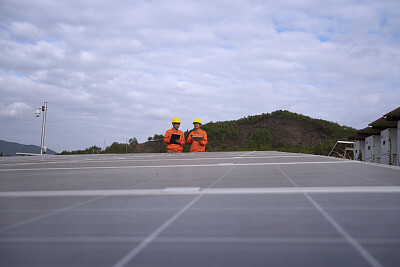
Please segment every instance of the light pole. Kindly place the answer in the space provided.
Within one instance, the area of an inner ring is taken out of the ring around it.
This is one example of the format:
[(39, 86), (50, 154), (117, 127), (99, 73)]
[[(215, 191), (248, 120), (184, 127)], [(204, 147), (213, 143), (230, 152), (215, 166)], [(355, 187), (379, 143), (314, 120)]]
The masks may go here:
[(45, 101), (43, 106), (42, 107), (38, 107), (35, 113), (37, 118), (38, 117), (40, 116), (40, 110), (43, 111), (43, 119), (42, 126), (41, 143), (41, 147), (40, 154), (44, 154), (46, 151), (44, 149), (44, 145), (45, 127), (46, 121), (47, 105), (47, 101)]

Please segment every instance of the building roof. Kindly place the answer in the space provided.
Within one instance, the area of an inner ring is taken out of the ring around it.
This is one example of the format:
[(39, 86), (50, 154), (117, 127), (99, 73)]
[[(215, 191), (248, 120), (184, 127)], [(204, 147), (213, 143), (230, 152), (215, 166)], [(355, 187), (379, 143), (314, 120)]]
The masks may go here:
[(382, 130), (389, 128), (396, 128), (397, 126), (397, 121), (391, 120), (386, 119), (388, 118), (382, 117), (370, 123), (369, 126), (372, 126), (373, 129)]
[(374, 121), (368, 124), (370, 126), (360, 130), (353, 134), (348, 137), (348, 140), (362, 140), (369, 136), (374, 135), (379, 135), (381, 131), (382, 131), (388, 128), (397, 128), (397, 121), (400, 121), (400, 107), (399, 107), (395, 109), (386, 114)]
[(374, 135), (379, 135), (381, 131), (381, 130), (373, 128), (374, 127), (366, 127), (349, 136), (348, 139), (349, 140), (362, 140), (369, 136)]
[(387, 120), (394, 121), (399, 121), (400, 119), (400, 107), (398, 107), (398, 108), (384, 115), (384, 116)]

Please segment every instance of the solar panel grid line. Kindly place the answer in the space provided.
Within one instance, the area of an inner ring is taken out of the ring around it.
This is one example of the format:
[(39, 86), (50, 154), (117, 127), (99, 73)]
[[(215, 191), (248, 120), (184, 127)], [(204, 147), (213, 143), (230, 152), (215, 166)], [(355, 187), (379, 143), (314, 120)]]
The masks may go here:
[[(163, 236), (163, 237), (158, 236), (152, 240), (152, 242), (165, 243), (283, 243), (318, 244), (344, 244), (348, 242), (344, 238), (324, 237), (302, 237), (298, 238), (292, 237), (239, 237), (241, 236), (233, 237), (203, 236), (167, 237)], [(50, 242), (54, 243), (61, 242), (71, 243), (102, 242), (113, 243), (124, 242), (143, 242), (147, 237), (129, 236), (118, 237), (112, 236), (103, 236), (99, 237), (87, 236), (82, 236), (78, 237), (74, 236), (70, 237), (66, 236), (52, 236), (50, 237), (0, 237), (0, 243), (6, 243), (10, 242), (17, 243), (23, 243), (27, 242), (32, 243), (45, 243)], [(400, 243), (400, 240), (375, 240), (371, 239), (364, 241), (376, 244), (391, 241), (395, 244)]]
[[(315, 207), (249, 207), (243, 208), (239, 207), (231, 208), (224, 208), (218, 207), (217, 209), (221, 211), (258, 211), (262, 212), (267, 211), (282, 211), (280, 210), (289, 211), (304, 211), (315, 210)], [(152, 211), (176, 210), (175, 209), (157, 208), (97, 208), (80, 208), (79, 211), (88, 211), (86, 212), (97, 211), (147, 211), (149, 210)], [(357, 210), (364, 210), (368, 211), (372, 210), (372, 211), (376, 210), (383, 211), (399, 211), (400, 207), (357, 207)], [(355, 208), (347, 207), (325, 207), (324, 209), (328, 211), (330, 210), (335, 211), (351, 211)], [(210, 208), (200, 208), (196, 207), (191, 210), (202, 211), (210, 210)], [(18, 211), (13, 210), (4, 210), (2, 211), (7, 212)], [(26, 211), (36, 211), (31, 209)], [(25, 210), (17, 210), (22, 212)], [(37, 211), (41, 210), (36, 210)]]
[[(367, 186), (353, 187), (349, 186), (341, 187), (297, 187), (253, 188), (207, 188), (195, 190), (188, 190), (192, 188), (179, 187), (175, 190), (166, 188), (154, 189), (129, 189), (107, 190), (81, 190), (59, 191), (22, 191), (0, 192), (0, 197), (5, 197), (9, 198), (14, 197), (46, 197), (77, 196), (122, 196), (171, 195), (217, 195), (260, 194), (303, 194), (301, 193), (315, 194), (328, 193), (326, 194), (339, 193), (400, 193), (400, 186)], [(137, 184), (131, 188), (161, 180), (166, 178), (162, 177)], [(212, 186), (216, 185), (221, 179), (214, 181)]]
[[(277, 243), (324, 244), (346, 244), (349, 242), (341, 236), (341, 238), (329, 237), (302, 237), (298, 238), (294, 237), (226, 237), (211, 236), (209, 237), (203, 236), (167, 237), (161, 237), (159, 236), (152, 240), (152, 242), (157, 243), (196, 243), (200, 242), (209, 243)], [(141, 242), (147, 237), (133, 236), (98, 236), (100, 237), (92, 236), (50, 236), (46, 237), (0, 237), (0, 243), (49, 243), (57, 243), (61, 242), (70, 243), (105, 242), (109, 243), (130, 242)], [(385, 245), (387, 244), (400, 245), (400, 239), (396, 238), (391, 239), (387, 238), (359, 238), (357, 242), (364, 244), (376, 244)]]
[(388, 245), (386, 244), (400, 245), (400, 239), (396, 238), (390, 238), (392, 239), (386, 238), (358, 238), (358, 242), (361, 244), (375, 244)]
[[(272, 211), (306, 211), (315, 210), (315, 207), (249, 207), (243, 208), (239, 207), (231, 208), (224, 207), (224, 208), (219, 207), (215, 210), (224, 211), (257, 211), (261, 212)], [(105, 211), (103, 212), (122, 211), (130, 212), (141, 211), (154, 211), (154, 212), (167, 210), (172, 211), (176, 210), (176, 208), (139, 208), (135, 207), (131, 208), (121, 208), (117, 207), (113, 208), (84, 208), (80, 207), (78, 211), (92, 212)], [(1, 209), (0, 213), (8, 213), (31, 212), (49, 212), (53, 210), (48, 208), (44, 208), (40, 209)], [(357, 211), (399, 211), (400, 207), (357, 207)], [(356, 208), (352, 207), (325, 207), (324, 209), (327, 211), (352, 211)], [(202, 211), (207, 211), (211, 208), (202, 208), (196, 207), (191, 210)]]
[(242, 155), (240, 156), (247, 156), (247, 155), (255, 153), (255, 151), (252, 151), (245, 153)]
[(130, 242), (134, 243), (135, 242), (139, 242), (143, 241), (145, 237), (131, 236), (115, 237), (117, 236), (102, 236), (98, 237), (94, 236), (50, 236), (46, 237), (0, 237), (0, 243), (10, 243), (8, 242), (17, 243), (57, 243), (61, 242), (66, 243), (87, 243), (92, 242), (111, 243)]
[[(200, 237), (196, 236), (174, 237), (161, 237), (159, 236), (151, 242), (168, 243), (258, 243), (293, 244), (345, 244), (349, 242), (342, 237), (338, 238), (332, 237), (238, 237), (226, 237), (212, 236), (208, 237), (202, 236)], [(370, 238), (368, 239), (362, 239), (362, 242), (366, 244), (400, 244), (400, 239), (376, 239)], [(133, 240), (137, 241), (137, 238), (133, 239)]]
[[(383, 267), (383, 265), (373, 256), (354, 238), (336, 221), (307, 193), (303, 193), (304, 195), (316, 208), (329, 222), (348, 242), (349, 243), (353, 246), (368, 263), (373, 267)], [(296, 183), (278, 166), (276, 166), (281, 172), (294, 186), (298, 187), (297, 183)]]
[(353, 186), (333, 187), (285, 187), (263, 188), (225, 188), (205, 189), (200, 192), (203, 194), (254, 194), (297, 194), (306, 193), (310, 194), (317, 193), (319, 194), (324, 193), (332, 194), (333, 193), (400, 193), (400, 186), (361, 186), (357, 187)]
[[(313, 207), (283, 207), (285, 208), (270, 207), (258, 208), (260, 207), (247, 208), (220, 208), (219, 206), (218, 211), (257, 211), (261, 212), (272, 211), (310, 211), (316, 209)], [(173, 208), (114, 208), (80, 208), (79, 211), (92, 212), (105, 211), (103, 212), (122, 211), (130, 212), (143, 211), (155, 211), (153, 212), (162, 211), (173, 211), (177, 209)], [(48, 212), (53, 210), (51, 209), (1, 209), (0, 213), (8, 213), (31, 212)], [(381, 208), (373, 207), (368, 208), (357, 208), (357, 210), (374, 211), (399, 211), (400, 208), (396, 207), (385, 207)], [(355, 208), (340, 207), (325, 208), (326, 211), (351, 211)], [(207, 211), (211, 208), (194, 208), (191, 210), (200, 211)]]
[[(300, 155), (294, 154), (296, 155), (285, 155), (263, 156), (234, 156), (231, 158), (236, 159), (264, 159), (281, 158), (307, 158), (314, 157), (311, 155)], [(231, 159), (229, 158), (224, 158), (227, 159)]]

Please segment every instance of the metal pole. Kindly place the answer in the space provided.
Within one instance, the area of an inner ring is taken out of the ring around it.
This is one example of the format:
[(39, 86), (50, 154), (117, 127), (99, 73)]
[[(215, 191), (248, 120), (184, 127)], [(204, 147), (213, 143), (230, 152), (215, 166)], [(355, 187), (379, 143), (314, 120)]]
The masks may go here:
[(41, 150), (40, 154), (43, 154), (44, 150), (44, 143), (45, 129), (46, 119), (47, 107), (47, 103), (45, 100), (44, 104), (43, 108), (42, 106), (43, 116), (42, 130), (41, 139)]

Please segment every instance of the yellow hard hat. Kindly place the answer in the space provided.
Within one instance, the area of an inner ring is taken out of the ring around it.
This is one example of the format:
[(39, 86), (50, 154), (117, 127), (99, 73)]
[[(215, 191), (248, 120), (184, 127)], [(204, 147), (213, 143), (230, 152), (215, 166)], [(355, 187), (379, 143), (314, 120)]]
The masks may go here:
[(201, 120), (197, 118), (197, 120), (196, 118), (193, 122), (193, 124), (196, 123), (202, 124)]
[(180, 119), (178, 117), (174, 117), (176, 118), (173, 118), (172, 123), (181, 123)]

